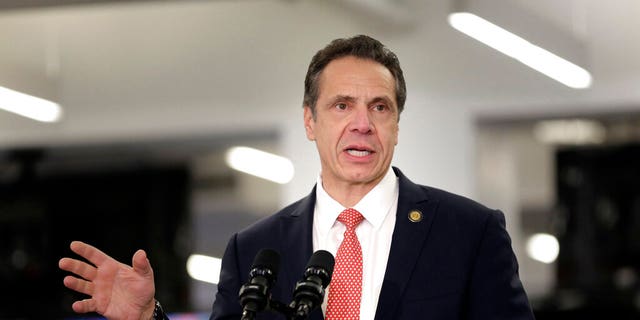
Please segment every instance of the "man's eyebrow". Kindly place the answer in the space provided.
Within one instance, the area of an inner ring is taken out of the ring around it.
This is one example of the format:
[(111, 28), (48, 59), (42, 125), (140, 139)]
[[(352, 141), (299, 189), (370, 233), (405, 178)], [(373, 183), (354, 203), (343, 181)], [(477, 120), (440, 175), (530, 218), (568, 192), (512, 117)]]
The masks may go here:
[(330, 99), (328, 104), (331, 105), (336, 103), (340, 101), (353, 102), (357, 101), (357, 98), (347, 95), (337, 95)]
[(369, 105), (382, 102), (388, 105), (390, 105), (392, 104), (392, 100), (385, 96), (379, 96), (381, 97), (376, 97), (372, 99), (368, 102), (368, 106)]
[[(332, 99), (331, 98), (327, 104), (329, 106), (337, 103), (342, 101), (352, 103), (357, 101), (358, 99), (355, 97), (348, 95), (336, 95)], [(368, 105), (379, 103), (383, 103), (386, 104), (390, 106), (393, 104), (393, 100), (386, 96), (379, 96), (373, 98), (367, 102), (367, 106)]]

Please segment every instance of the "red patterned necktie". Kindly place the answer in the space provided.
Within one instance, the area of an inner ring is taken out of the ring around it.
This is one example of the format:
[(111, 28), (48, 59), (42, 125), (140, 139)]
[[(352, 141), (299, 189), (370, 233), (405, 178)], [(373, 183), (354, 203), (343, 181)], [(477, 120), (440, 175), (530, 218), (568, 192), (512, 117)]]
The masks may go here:
[(362, 288), (362, 270), (363, 266), (362, 257), (362, 250), (356, 234), (355, 229), (360, 222), (364, 219), (362, 215), (354, 209), (349, 208), (345, 210), (338, 216), (337, 220), (343, 223), (346, 227), (344, 238), (337, 251), (335, 262), (335, 266), (330, 285), (327, 308), (325, 320), (344, 320), (359, 319)]

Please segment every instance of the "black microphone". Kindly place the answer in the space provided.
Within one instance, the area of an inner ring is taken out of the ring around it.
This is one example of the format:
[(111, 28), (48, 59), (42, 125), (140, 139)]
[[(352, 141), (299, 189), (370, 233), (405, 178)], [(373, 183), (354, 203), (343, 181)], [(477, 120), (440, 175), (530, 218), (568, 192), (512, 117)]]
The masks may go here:
[(271, 286), (275, 283), (279, 267), (280, 257), (279, 253), (271, 249), (263, 249), (255, 256), (253, 264), (249, 273), (249, 282), (242, 286), (239, 292), (239, 297), (240, 303), (243, 309), (242, 319), (247, 320), (254, 319), (257, 312), (264, 310), (269, 302)]
[(297, 283), (293, 293), (294, 301), (294, 310), (296, 319), (306, 319), (313, 310), (322, 304), (324, 298), (325, 290), (331, 279), (334, 266), (334, 258), (332, 254), (327, 251), (319, 250), (314, 253), (309, 260), (302, 280)]

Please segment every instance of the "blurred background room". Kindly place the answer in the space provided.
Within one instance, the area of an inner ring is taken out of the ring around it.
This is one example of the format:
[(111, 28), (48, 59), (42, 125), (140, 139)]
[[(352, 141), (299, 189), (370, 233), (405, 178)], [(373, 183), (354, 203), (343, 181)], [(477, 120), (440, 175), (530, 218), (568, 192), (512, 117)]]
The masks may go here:
[[(304, 135), (302, 120), (303, 78), (312, 55), (332, 39), (368, 33), (398, 54), (407, 81), (408, 99), (400, 121), (400, 136), (393, 164), (417, 182), (464, 195), (504, 211), (524, 285), (538, 319), (640, 319), (640, 0), (552, 0), (201, 0), (129, 1), (105, 0), (4, 0), (0, 2), (0, 319), (79, 319), (69, 305), (80, 296), (64, 288), (57, 260), (70, 254), (70, 240), (82, 240), (98, 247), (128, 265), (135, 250), (145, 248), (155, 269), (157, 297), (176, 319), (207, 318), (216, 290), (216, 269), (230, 235), (310, 192), (320, 169), (315, 147)], [(35, 96), (34, 111), (17, 103)], [(267, 173), (254, 172), (256, 163), (268, 167)], [(491, 42), (515, 38), (510, 44)], [(265, 151), (278, 157), (263, 158)]]

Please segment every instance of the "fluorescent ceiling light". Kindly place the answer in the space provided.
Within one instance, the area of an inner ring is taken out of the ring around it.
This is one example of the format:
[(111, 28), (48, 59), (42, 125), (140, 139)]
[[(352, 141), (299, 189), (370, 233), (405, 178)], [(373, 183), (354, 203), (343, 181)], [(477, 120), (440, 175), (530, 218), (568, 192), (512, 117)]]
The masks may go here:
[(533, 129), (534, 136), (541, 142), (549, 144), (562, 144), (575, 145), (596, 144), (603, 143), (606, 139), (606, 128), (598, 121), (583, 119), (562, 119), (560, 120), (545, 120), (537, 122)]
[(61, 118), (62, 110), (60, 106), (53, 102), (16, 91), (2, 87), (0, 87), (0, 108), (10, 112), (42, 122), (57, 122)]
[(538, 233), (540, 234), (535, 234), (528, 239), (526, 247), (528, 255), (533, 259), (544, 263), (549, 264), (555, 261), (559, 254), (560, 247), (557, 239), (553, 235), (542, 233)]
[(582, 89), (590, 87), (592, 82), (592, 78), (589, 72), (581, 67), (538, 46), (476, 15), (465, 12), (457, 12), (449, 15), (448, 20), (451, 26), (461, 32), (507, 55), (559, 82), (574, 89)]
[(292, 163), (289, 159), (259, 150), (247, 147), (234, 147), (229, 149), (226, 155), (226, 161), (229, 166), (234, 169), (243, 172), (265, 179), (282, 184), (288, 183), (293, 178), (294, 172), (294, 168)]
[(194, 254), (188, 258), (187, 263), (187, 272), (192, 278), (197, 280), (214, 284), (217, 284), (219, 280), (221, 267), (221, 259), (204, 255)]

